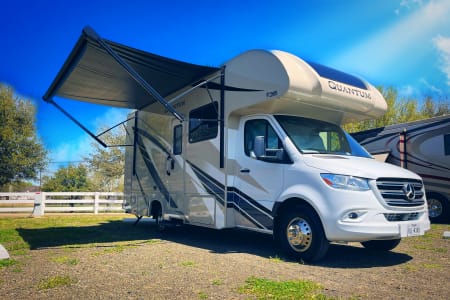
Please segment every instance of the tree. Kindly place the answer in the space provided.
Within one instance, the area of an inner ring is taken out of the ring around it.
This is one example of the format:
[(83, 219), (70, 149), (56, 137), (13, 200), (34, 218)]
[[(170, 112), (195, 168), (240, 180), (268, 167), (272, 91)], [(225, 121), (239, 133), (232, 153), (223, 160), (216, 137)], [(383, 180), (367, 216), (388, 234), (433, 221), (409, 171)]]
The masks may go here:
[[(85, 158), (91, 171), (91, 177), (93, 185), (96, 191), (112, 192), (111, 191), (123, 192), (123, 181), (125, 161), (125, 155), (123, 147), (111, 147), (105, 148), (97, 143), (93, 143), (94, 151), (90, 156)], [(103, 136), (102, 140), (108, 145), (123, 145), (125, 138), (125, 131), (120, 129), (120, 127), (113, 131), (109, 131)]]
[(350, 123), (343, 125), (344, 129), (349, 132), (355, 132), (402, 123), (440, 116), (450, 113), (450, 104), (448, 101), (436, 102), (431, 97), (427, 97), (420, 106), (418, 101), (415, 99), (399, 99), (397, 90), (392, 87), (385, 89), (382, 87), (378, 88), (384, 97), (388, 106), (387, 111), (384, 115), (376, 119)]
[(43, 179), (42, 191), (49, 192), (86, 192), (91, 191), (92, 185), (88, 178), (88, 173), (87, 169), (84, 165), (80, 164), (76, 166), (72, 165), (58, 169), (53, 176), (44, 176)]
[(0, 187), (19, 182), (23, 180), (30, 180), (37, 179), (39, 172), (47, 165), (47, 152), (37, 136), (35, 126), (35, 106), (31, 101), (15, 96), (13, 89), (0, 83)]

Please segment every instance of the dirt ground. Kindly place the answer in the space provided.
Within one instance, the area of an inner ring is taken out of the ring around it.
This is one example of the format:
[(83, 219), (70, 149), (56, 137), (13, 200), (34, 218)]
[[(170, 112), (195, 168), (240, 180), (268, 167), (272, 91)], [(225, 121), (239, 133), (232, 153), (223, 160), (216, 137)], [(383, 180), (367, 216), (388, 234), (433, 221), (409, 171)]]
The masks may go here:
[[(129, 223), (124, 222), (122, 228), (124, 234), (138, 230), (145, 234), (132, 240), (92, 242), (93, 238), (71, 245), (64, 241), (53, 240), (45, 244), (34, 245), (32, 240), (28, 241), (32, 250), (14, 257), (20, 263), (0, 269), (0, 299), (251, 299), (250, 295), (239, 293), (238, 288), (244, 285), (246, 279), (252, 276), (275, 280), (310, 280), (320, 284), (326, 296), (343, 299), (450, 299), (450, 240), (441, 238), (444, 230), (450, 230), (450, 226), (434, 227), (430, 237), (413, 238), (405, 239), (394, 251), (382, 253), (369, 252), (358, 244), (344, 245), (333, 244), (324, 260), (319, 263), (310, 265), (288, 260), (280, 255), (270, 236), (251, 232), (232, 230), (219, 231), (189, 226), (171, 228), (160, 234), (152, 224), (143, 222), (134, 227)], [(53, 288), (42, 288), (42, 283), (57, 276), (69, 279), (69, 284)], [(38, 229), (32, 234), (40, 234)], [(29, 233), (23, 232), (24, 238)]]

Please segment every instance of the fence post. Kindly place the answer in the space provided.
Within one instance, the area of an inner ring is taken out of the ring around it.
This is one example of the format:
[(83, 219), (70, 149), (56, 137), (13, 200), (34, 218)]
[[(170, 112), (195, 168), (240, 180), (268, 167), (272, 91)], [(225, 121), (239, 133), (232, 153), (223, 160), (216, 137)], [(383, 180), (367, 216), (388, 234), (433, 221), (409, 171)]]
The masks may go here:
[(99, 202), (99, 192), (95, 192), (94, 203), (94, 214), (98, 214)]
[(34, 201), (34, 205), (33, 214), (32, 212), (33, 217), (40, 217), (44, 215), (45, 205), (45, 197), (44, 193), (37, 192), (39, 193), (35, 193)]

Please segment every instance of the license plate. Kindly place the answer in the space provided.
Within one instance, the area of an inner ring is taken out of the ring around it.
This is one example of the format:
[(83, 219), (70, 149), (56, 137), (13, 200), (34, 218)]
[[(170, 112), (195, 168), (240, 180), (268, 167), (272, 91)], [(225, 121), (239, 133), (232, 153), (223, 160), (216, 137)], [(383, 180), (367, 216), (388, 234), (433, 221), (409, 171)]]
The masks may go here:
[(408, 224), (407, 229), (407, 236), (417, 236), (422, 235), (422, 233), (421, 228), (419, 224), (411, 223), (413, 224)]

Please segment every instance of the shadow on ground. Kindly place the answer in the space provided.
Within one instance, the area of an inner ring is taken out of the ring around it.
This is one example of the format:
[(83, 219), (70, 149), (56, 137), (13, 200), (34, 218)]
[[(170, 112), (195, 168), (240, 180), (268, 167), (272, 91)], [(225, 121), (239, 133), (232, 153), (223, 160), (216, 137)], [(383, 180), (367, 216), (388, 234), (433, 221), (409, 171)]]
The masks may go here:
[[(58, 227), (35, 229), (18, 228), (17, 230), (25, 242), (29, 244), (31, 250), (38, 249), (68, 246), (73, 247), (80, 247), (84, 245), (96, 243), (100, 247), (104, 244), (108, 243), (156, 239), (183, 244), (208, 250), (214, 253), (247, 253), (268, 258), (277, 256), (289, 261), (289, 259), (280, 254), (280, 250), (276, 246), (270, 235), (242, 230), (217, 230), (193, 226), (179, 226), (166, 228), (164, 232), (159, 232), (154, 224), (150, 222), (141, 222), (134, 226), (133, 222), (115, 221), (110, 221), (94, 226), (72, 227)], [(320, 262), (314, 265), (335, 268), (365, 268), (396, 265), (404, 263), (412, 259), (409, 255), (396, 252), (381, 252), (377, 253), (360, 247), (332, 244), (326, 257)]]

